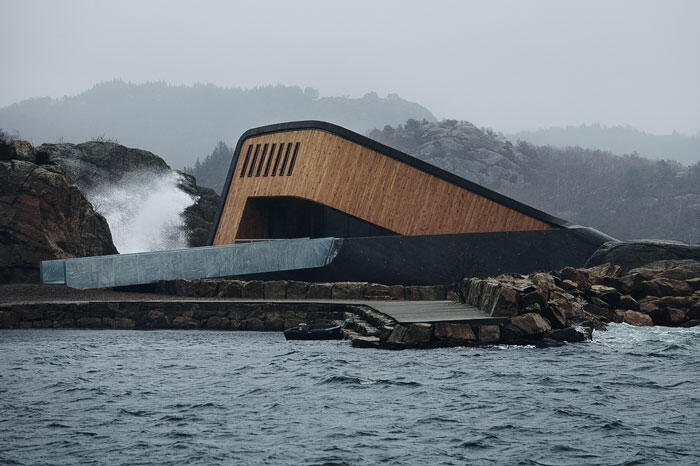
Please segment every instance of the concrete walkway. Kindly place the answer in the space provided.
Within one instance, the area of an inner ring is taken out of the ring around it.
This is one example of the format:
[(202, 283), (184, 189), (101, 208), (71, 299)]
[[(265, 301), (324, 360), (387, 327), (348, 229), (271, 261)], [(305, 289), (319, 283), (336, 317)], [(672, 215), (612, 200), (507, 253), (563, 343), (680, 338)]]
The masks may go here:
[(338, 299), (275, 299), (227, 298), (208, 298), (186, 297), (163, 294), (130, 292), (101, 289), (91, 290), (79, 290), (60, 285), (18, 284), (0, 285), (0, 308), (23, 304), (37, 304), (104, 303), (122, 302), (127, 303), (160, 303), (164, 305), (175, 302), (196, 304), (201, 303), (287, 303), (331, 305), (351, 305), (366, 306), (390, 317), (398, 322), (409, 323), (423, 322), (468, 321), (479, 324), (499, 322), (503, 319), (491, 317), (475, 307), (446, 300), (438, 301), (366, 300)]
[(500, 321), (501, 319), (491, 317), (476, 307), (450, 301), (365, 301), (363, 304), (391, 317), (397, 321), (403, 323), (415, 323), (422, 322), (426, 323), (450, 321), (468, 321), (476, 323), (487, 323)]

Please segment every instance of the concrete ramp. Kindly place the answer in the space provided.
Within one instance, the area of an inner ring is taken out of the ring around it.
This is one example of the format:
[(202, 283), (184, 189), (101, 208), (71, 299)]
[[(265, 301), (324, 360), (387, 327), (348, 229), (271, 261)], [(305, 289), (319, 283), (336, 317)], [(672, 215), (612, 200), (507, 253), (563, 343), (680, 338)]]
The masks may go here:
[(334, 238), (294, 239), (262, 241), (230, 245), (202, 247), (176, 250), (88, 257), (45, 261), (41, 262), (41, 277), (44, 284), (65, 284), (70, 287), (81, 289), (98, 288), (152, 283), (164, 280), (207, 278), (318, 268), (328, 265), (337, 254), (342, 240)]

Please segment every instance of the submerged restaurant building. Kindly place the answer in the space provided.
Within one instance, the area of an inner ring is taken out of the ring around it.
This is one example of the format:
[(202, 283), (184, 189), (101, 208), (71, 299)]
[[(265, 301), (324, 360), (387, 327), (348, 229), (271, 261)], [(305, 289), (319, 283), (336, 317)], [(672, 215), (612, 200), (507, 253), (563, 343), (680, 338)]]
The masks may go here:
[(40, 269), (44, 283), (62, 283), (78, 288), (130, 285), (182, 278), (234, 277), (265, 280), (284, 279), (324, 282), (356, 281), (389, 284), (431, 285), (451, 283), (469, 276), (492, 276), (508, 272), (527, 273), (538, 270), (556, 270), (568, 266), (581, 266), (601, 244), (614, 239), (594, 229), (574, 225), (339, 126), (321, 121), (299, 121), (254, 128), (244, 133), (237, 143), (224, 187), (209, 246), (179, 250), (44, 261)]
[(337, 125), (318, 121), (301, 121), (273, 125), (252, 129), (243, 134), (237, 145), (224, 187), (222, 204), (215, 223), (211, 245), (222, 245), (253, 239), (314, 238), (330, 237), (343, 239), (335, 263), (321, 270), (292, 274), (306, 279), (376, 281), (382, 283), (441, 283), (462, 272), (478, 275), (555, 269), (568, 265), (580, 266), (603, 242), (613, 239), (593, 229), (576, 226)]

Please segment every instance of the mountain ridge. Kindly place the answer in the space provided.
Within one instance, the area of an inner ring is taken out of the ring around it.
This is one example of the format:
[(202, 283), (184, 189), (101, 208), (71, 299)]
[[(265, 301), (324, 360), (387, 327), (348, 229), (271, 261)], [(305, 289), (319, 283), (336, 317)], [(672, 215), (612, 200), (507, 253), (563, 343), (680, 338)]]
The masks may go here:
[(56, 99), (45, 97), (29, 99), (0, 108), (0, 127), (34, 143), (75, 142), (105, 138), (127, 146), (138, 147), (161, 155), (172, 167), (179, 168), (193, 164), (197, 157), (207, 153), (218, 140), (232, 144), (249, 128), (282, 121), (317, 119), (330, 121), (362, 133), (385, 124), (398, 124), (410, 118), (437, 120), (426, 107), (405, 100), (393, 93), (384, 98), (371, 91), (360, 98), (336, 97), (320, 97), (315, 89), (281, 85), (252, 88), (222, 88), (212, 84), (172, 85), (162, 82), (136, 84), (114, 80), (100, 83), (79, 94)]
[(560, 148), (569, 147), (581, 147), (608, 151), (618, 155), (635, 154), (654, 159), (670, 159), (689, 165), (700, 161), (700, 132), (693, 135), (686, 135), (676, 132), (664, 135), (658, 135), (645, 132), (628, 125), (620, 125), (606, 126), (595, 123), (587, 125), (541, 128), (531, 131), (522, 131), (505, 135), (510, 139), (517, 141), (521, 140), (538, 145), (549, 145)]

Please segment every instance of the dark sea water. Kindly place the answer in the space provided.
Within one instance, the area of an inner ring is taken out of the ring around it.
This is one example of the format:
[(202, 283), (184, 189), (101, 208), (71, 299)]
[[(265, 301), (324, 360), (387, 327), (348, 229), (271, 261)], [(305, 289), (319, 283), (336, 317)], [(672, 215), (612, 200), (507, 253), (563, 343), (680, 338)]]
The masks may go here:
[(417, 464), (696, 464), (700, 463), (700, 329), (633, 328), (619, 323), (606, 332), (596, 332), (594, 342), (549, 349), (514, 347), (464, 348), (397, 352), (355, 349), (345, 342), (286, 342), (281, 333), (182, 331), (98, 331), (32, 330), (0, 331), (0, 464)]

